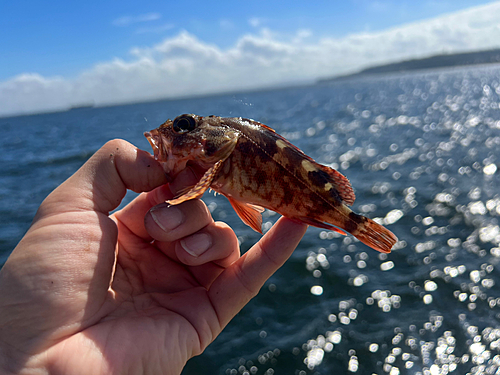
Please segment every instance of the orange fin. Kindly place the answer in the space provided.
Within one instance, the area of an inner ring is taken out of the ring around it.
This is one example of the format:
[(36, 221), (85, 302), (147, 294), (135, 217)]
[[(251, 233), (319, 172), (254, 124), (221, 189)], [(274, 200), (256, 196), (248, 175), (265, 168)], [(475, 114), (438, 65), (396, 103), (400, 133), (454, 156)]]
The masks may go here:
[(176, 205), (188, 200), (200, 198), (209, 187), (218, 171), (222, 165), (224, 161), (218, 161), (209, 169), (208, 169), (198, 183), (188, 191), (184, 193), (180, 196), (166, 202), (172, 205)]
[(243, 222), (257, 232), (262, 234), (262, 213), (264, 209), (262, 207), (244, 203), (238, 201), (230, 197), (228, 199), (233, 208)]
[(339, 194), (340, 198), (344, 201), (344, 203), (350, 206), (353, 204), (356, 198), (352, 186), (350, 182), (346, 177), (336, 170), (330, 167), (325, 166), (317, 163), (321, 170), (328, 174), (332, 181), (331, 182), (333, 186)]
[(174, 198), (175, 199), (180, 197), (186, 194), (196, 186), (194, 185), (189, 185), (191, 186), (187, 186), (179, 191)]
[(390, 253), (392, 248), (398, 240), (398, 239), (390, 230), (370, 219), (357, 214), (351, 213), (350, 215), (358, 224), (356, 230), (354, 230), (352, 234), (360, 241), (378, 251), (385, 253)]
[(304, 217), (299, 217), (298, 220), (306, 224), (324, 229), (331, 230), (341, 234), (345, 236), (347, 233), (338, 228), (330, 224), (315, 220), (310, 218)]
[(241, 120), (245, 121), (245, 120), (255, 125), (255, 124), (264, 128), (272, 132), (277, 134), (274, 129), (262, 123), (255, 120), (250, 119), (246, 118), (240, 118)]

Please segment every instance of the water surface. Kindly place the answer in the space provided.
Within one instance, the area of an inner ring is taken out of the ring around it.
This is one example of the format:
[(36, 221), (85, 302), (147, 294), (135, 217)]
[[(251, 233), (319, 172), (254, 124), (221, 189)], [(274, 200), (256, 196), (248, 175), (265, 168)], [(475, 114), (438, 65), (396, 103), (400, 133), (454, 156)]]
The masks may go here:
[[(204, 354), (190, 361), (182, 374), (392, 374), (472, 374), (495, 373), (500, 367), (500, 280), (497, 262), (500, 258), (500, 190), (499, 186), (500, 114), (500, 67), (446, 70), (350, 80), (329, 85), (102, 108), (83, 109), (59, 113), (0, 119), (3, 137), (0, 141), (0, 256), (5, 259), (28, 228), (39, 204), (49, 192), (73, 173), (107, 140), (121, 137), (148, 151), (150, 147), (142, 133), (182, 113), (250, 117), (268, 124), (318, 161), (335, 167), (352, 181), (357, 197), (353, 210), (385, 223), (401, 240), (390, 255), (375, 252), (350, 236), (346, 237), (311, 227), (290, 260), (266, 283), (259, 295), (244, 308)], [(224, 197), (204, 196), (216, 220), (226, 221), (236, 230), (245, 251), (260, 238), (239, 220)], [(279, 215), (264, 212), (264, 229), (268, 229)]]

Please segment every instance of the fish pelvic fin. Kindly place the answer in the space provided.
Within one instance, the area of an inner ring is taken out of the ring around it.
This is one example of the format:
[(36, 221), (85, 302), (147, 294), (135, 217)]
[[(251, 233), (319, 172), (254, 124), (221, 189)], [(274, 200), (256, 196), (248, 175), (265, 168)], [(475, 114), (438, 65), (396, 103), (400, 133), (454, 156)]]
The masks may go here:
[(259, 206), (254, 205), (240, 202), (230, 197), (227, 197), (230, 203), (237, 214), (244, 223), (249, 226), (258, 233), (262, 234), (262, 213), (264, 209)]
[(398, 240), (398, 239), (390, 230), (370, 219), (360, 215), (350, 212), (349, 217), (352, 228), (346, 229), (360, 241), (370, 247), (382, 253), (390, 253), (392, 248)]

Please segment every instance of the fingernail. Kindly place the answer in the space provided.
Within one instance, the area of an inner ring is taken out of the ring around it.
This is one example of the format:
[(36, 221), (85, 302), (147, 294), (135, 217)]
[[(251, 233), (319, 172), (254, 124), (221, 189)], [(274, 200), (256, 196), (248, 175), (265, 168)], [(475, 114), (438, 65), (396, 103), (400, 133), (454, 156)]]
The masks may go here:
[(200, 234), (195, 234), (180, 241), (181, 246), (183, 247), (185, 251), (194, 257), (198, 257), (208, 250), (212, 244), (211, 238), (208, 234), (202, 233), (198, 233)]
[(159, 206), (154, 207), (150, 210), (151, 216), (155, 222), (161, 229), (165, 231), (169, 231), (174, 229), (178, 227), (184, 220), (184, 216), (181, 210), (174, 206), (159, 205)]

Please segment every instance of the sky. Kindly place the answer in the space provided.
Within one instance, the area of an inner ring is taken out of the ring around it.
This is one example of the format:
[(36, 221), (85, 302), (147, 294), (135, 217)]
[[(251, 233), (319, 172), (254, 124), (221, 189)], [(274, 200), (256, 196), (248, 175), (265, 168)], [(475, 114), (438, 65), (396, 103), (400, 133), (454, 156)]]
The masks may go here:
[(438, 54), (500, 48), (500, 2), (473, 0), (326, 0), (288, 1), (274, 0), (228, 1), (193, 0), (175, 1), (87, 0), (83, 2), (18, 0), (0, 2), (0, 116), (58, 110), (89, 103), (103, 105), (210, 94), (312, 82), (319, 78), (351, 73), (369, 66)]

